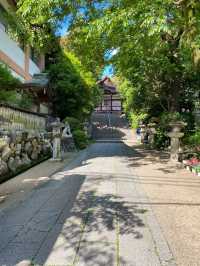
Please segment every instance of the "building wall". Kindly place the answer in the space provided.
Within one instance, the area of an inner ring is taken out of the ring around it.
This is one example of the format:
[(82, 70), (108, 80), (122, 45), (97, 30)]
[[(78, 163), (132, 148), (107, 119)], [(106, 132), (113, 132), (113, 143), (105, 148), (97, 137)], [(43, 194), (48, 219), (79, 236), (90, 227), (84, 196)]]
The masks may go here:
[[(16, 41), (12, 40), (8, 35), (5, 30), (3, 26), (1, 27), (0, 28), (0, 61), (4, 63), (12, 70), (11, 72), (16, 76), (20, 77), (21, 80), (30, 80), (34, 74), (40, 73), (44, 68), (44, 64), (45, 63), (41, 64), (41, 59), (38, 65), (31, 60), (30, 55), (30, 50), (27, 46), (24, 51), (21, 48)], [(0, 0), (0, 5), (2, 5), (8, 12), (10, 6), (9, 2), (6, 0)], [(41, 58), (43, 58), (42, 55)]]
[[(13, 41), (3, 29), (0, 29), (0, 60), (4, 63), (17, 74), (21, 76), (23, 79), (28, 80), (32, 78), (33, 74), (40, 73), (40, 68), (30, 59), (29, 55), (29, 53), (27, 57), (26, 54), (18, 45), (15, 41)], [(28, 68), (26, 68), (26, 65), (28, 65)], [(26, 52), (28, 52), (27, 49)]]
[(95, 110), (98, 112), (111, 111), (116, 112), (114, 111), (119, 112), (123, 111), (122, 110), (122, 105), (120, 97), (120, 95), (112, 95), (112, 103), (111, 100), (111, 95), (109, 95), (105, 94), (101, 103)]

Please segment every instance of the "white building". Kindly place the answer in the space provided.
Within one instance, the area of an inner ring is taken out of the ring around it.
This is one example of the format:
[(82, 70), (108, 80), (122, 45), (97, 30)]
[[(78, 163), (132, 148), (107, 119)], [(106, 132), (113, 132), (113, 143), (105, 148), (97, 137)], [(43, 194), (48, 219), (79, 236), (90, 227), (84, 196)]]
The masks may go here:
[(33, 47), (27, 46), (29, 45), (24, 46), (24, 44), (19, 44), (15, 39), (11, 37), (8, 30), (9, 26), (6, 20), (5, 16), (6, 12), (10, 13), (9, 12), (16, 9), (16, 4), (17, 0), (0, 0), (0, 63), (7, 65), (13, 75), (21, 80), (23, 84), (25, 89), (29, 89), (36, 97), (35, 102), (32, 107), (32, 111), (43, 113), (49, 113), (49, 104), (45, 98), (46, 96), (46, 87), (40, 86), (40, 78), (42, 85), (46, 79), (45, 75), (40, 74), (45, 68), (45, 58), (44, 54), (39, 54), (35, 51)]
[(16, 0), (0, 0), (0, 61), (7, 65), (9, 69), (10, 69), (14, 76), (18, 77), (20, 80), (25, 81), (31, 80), (34, 74), (37, 74), (44, 70), (45, 64), (44, 55), (36, 56), (34, 49), (27, 46), (23, 48), (21, 45), (11, 38), (7, 32), (7, 23), (3, 14), (3, 13), (7, 12), (11, 9), (15, 10), (16, 6)]

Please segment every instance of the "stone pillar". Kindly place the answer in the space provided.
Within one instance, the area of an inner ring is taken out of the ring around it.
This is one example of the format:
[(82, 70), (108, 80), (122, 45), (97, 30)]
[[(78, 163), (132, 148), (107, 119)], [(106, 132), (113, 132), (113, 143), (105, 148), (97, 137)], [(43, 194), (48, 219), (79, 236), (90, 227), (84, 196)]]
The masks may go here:
[(170, 138), (170, 147), (171, 145), (170, 154), (170, 158), (173, 162), (174, 161), (178, 162), (179, 160), (180, 143), (180, 139), (184, 136), (184, 133), (180, 131), (186, 126), (186, 123), (177, 121), (179, 122), (173, 122), (169, 124), (171, 127), (171, 132), (170, 132), (167, 134)]
[(153, 146), (154, 142), (154, 137), (156, 133), (156, 127), (155, 129), (156, 125), (155, 123), (150, 123), (152, 124), (148, 124), (148, 132), (149, 134), (148, 141), (151, 146)]
[(53, 144), (52, 151), (53, 149), (53, 156), (51, 160), (54, 161), (61, 161), (62, 159), (61, 142), (61, 128), (63, 127), (63, 123), (59, 122), (61, 121), (57, 121), (52, 123), (51, 124), (52, 128)]
[(141, 132), (140, 130), (141, 139), (141, 143), (144, 144), (144, 142), (146, 131), (146, 127), (143, 123), (141, 126), (140, 124)]

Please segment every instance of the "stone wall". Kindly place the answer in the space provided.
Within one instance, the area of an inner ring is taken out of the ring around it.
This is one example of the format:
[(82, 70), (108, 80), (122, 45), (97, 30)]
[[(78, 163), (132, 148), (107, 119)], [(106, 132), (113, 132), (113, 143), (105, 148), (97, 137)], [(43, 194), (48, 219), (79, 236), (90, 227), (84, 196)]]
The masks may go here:
[(1, 135), (0, 140), (0, 182), (12, 176), (38, 162), (49, 156), (51, 152), (50, 144), (48, 138), (47, 134), (41, 133), (22, 131), (16, 132), (5, 132)]
[(0, 182), (4, 181), (24, 170), (36, 164), (49, 157), (53, 157), (53, 151), (56, 149), (55, 144), (55, 137), (59, 138), (61, 159), (64, 157), (67, 152), (75, 150), (75, 147), (72, 135), (68, 124), (64, 124), (59, 122), (60, 126), (55, 136), (53, 125), (58, 123), (59, 119), (14, 107), (0, 103)]
[(51, 147), (50, 142), (51, 136), (47, 134), (46, 125), (47, 117), (44, 115), (25, 110), (4, 104), (0, 104), (0, 182), (1, 182), (15, 175), (21, 171), (28, 168), (37, 163), (48, 157), (51, 153)]

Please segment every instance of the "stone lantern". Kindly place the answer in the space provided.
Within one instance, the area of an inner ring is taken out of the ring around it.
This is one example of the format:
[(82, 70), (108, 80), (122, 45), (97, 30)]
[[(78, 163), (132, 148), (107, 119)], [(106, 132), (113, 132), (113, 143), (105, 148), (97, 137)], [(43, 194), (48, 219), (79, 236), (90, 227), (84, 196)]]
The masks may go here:
[(146, 129), (146, 125), (142, 124), (140, 125), (141, 131), (140, 130), (141, 138), (141, 143), (143, 144), (145, 139)]
[(176, 121), (172, 122), (168, 125), (171, 127), (171, 131), (167, 134), (170, 138), (171, 147), (170, 152), (170, 157), (172, 161), (176, 161), (176, 163), (179, 159), (180, 144), (180, 140), (184, 135), (184, 133), (180, 131), (187, 125), (187, 124), (181, 121)]
[(149, 123), (148, 126), (148, 130), (149, 136), (148, 137), (148, 141), (151, 146), (154, 144), (154, 137), (156, 133), (156, 123)]
[(52, 130), (53, 144), (52, 148), (53, 154), (53, 156), (51, 160), (54, 161), (60, 161), (62, 160), (61, 143), (61, 137), (62, 135), (61, 130), (64, 125), (65, 124), (61, 123), (59, 119), (58, 120), (52, 123), (51, 122)]

